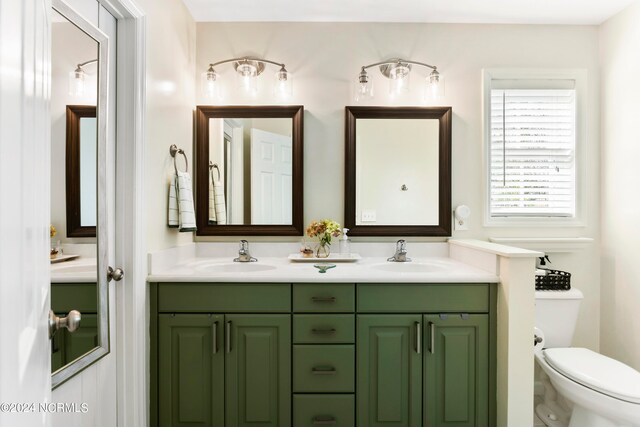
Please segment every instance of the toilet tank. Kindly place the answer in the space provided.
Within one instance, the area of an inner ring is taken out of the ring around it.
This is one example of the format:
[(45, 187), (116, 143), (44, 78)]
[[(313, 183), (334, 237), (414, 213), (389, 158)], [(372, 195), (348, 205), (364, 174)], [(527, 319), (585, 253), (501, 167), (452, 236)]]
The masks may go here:
[(576, 289), (572, 289), (568, 291), (535, 291), (535, 325), (543, 332), (545, 339), (545, 348), (570, 347), (577, 322), (580, 304), (583, 297), (582, 291)]

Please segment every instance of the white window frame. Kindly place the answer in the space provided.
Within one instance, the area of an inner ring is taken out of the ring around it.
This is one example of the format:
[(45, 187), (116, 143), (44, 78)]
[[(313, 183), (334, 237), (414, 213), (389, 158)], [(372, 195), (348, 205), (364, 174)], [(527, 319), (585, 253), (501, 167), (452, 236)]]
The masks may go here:
[[(484, 183), (483, 187), (484, 227), (586, 227), (586, 149), (588, 141), (586, 130), (587, 106), (587, 71), (583, 69), (483, 69), (483, 76), (483, 165)], [(490, 157), (491, 135), (491, 84), (493, 80), (571, 80), (575, 80), (576, 112), (575, 177), (576, 183), (575, 192), (575, 217), (492, 217), (490, 211)]]

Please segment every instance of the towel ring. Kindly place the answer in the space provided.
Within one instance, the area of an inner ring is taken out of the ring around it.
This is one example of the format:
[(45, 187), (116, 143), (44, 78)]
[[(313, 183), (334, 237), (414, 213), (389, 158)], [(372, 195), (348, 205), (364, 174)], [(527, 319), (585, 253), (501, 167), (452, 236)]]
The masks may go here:
[[(211, 161), (209, 161), (209, 170), (211, 171), (215, 168), (217, 172), (218, 180), (219, 183), (220, 181), (220, 170), (217, 164), (215, 164)], [(213, 181), (213, 177), (212, 175), (212, 179)]]
[(178, 148), (174, 143), (170, 147), (170, 153), (174, 160), (174, 168), (177, 175), (178, 171), (176, 157), (177, 154), (182, 154), (184, 158), (185, 162), (185, 173), (188, 172), (188, 159), (183, 149)]

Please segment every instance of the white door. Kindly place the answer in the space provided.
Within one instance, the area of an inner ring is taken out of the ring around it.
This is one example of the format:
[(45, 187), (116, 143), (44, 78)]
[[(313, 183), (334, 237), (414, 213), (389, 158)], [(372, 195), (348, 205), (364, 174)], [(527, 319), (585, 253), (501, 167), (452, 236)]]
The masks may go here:
[(251, 129), (251, 224), (292, 224), (292, 137), (256, 129)]
[(49, 189), (46, 183), (49, 177), (49, 159), (48, 142), (50, 125), (48, 113), (50, 46), (49, 32), (50, 26), (49, 3), (42, 0), (0, 0), (0, 325), (0, 343), (0, 426), (22, 427), (50, 425), (50, 416), (38, 407), (51, 401), (51, 385), (48, 329), (46, 321), (49, 308), (49, 211), (48, 207)]

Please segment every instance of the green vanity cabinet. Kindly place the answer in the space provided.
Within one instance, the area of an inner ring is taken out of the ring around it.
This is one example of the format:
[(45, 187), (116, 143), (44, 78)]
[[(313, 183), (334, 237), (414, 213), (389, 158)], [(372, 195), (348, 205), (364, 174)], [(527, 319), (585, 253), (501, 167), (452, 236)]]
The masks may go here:
[[(181, 284), (161, 284), (151, 290), (152, 309), (156, 320), (151, 322), (152, 370), (152, 402), (151, 425), (162, 427), (252, 427), (291, 427), (291, 313), (279, 313), (290, 310), (290, 285), (265, 285), (277, 295), (286, 295), (286, 301), (272, 297), (260, 300), (255, 294), (255, 286), (220, 284), (196, 285), (185, 295), (178, 297)], [(201, 312), (212, 308), (221, 309), (221, 299), (232, 299), (233, 313)], [(198, 300), (198, 306), (186, 306), (187, 302)], [(237, 313), (244, 310), (261, 312)], [(206, 291), (198, 294), (194, 289)]]
[(359, 427), (492, 427), (495, 423), (496, 284), (392, 283), (341, 284), (158, 283), (151, 286), (151, 427), (158, 427), (263, 427), (308, 427), (320, 425)]
[(430, 427), (489, 427), (488, 401), (489, 379), (489, 316), (485, 314), (458, 314), (452, 315), (425, 315), (423, 323), (425, 327), (424, 334), (425, 349), (424, 356), (424, 402), (425, 426)]
[(422, 316), (415, 314), (385, 315), (357, 315), (357, 413), (358, 425), (370, 427), (420, 427), (422, 422), (422, 359), (420, 347), (420, 331)]

